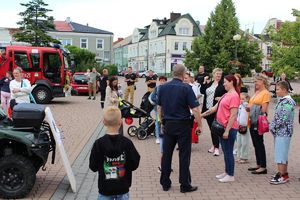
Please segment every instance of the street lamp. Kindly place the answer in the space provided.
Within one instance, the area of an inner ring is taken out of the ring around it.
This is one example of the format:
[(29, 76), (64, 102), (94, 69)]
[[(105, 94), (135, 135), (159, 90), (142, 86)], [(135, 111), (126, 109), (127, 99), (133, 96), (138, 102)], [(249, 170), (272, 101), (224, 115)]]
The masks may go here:
[(237, 34), (233, 36), (233, 40), (235, 41), (235, 61), (237, 62), (238, 61), (237, 56), (237, 40), (238, 42), (241, 38), (241, 35), (239, 34)]

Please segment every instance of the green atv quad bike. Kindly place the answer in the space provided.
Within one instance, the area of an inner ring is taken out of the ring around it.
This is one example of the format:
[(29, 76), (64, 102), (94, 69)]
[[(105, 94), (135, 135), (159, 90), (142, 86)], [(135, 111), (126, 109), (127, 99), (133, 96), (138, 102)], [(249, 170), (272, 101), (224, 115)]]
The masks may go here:
[(36, 174), (41, 167), (45, 171), (45, 165), (48, 158), (49, 152), (52, 152), (52, 159), (51, 163), (54, 164), (55, 156), (55, 141), (50, 127), (47, 121), (45, 121), (45, 107), (41, 105), (21, 103), (15, 106), (13, 110), (13, 118), (12, 123), (7, 123), (3, 114), (0, 123), (0, 198), (13, 199), (18, 198), (22, 198), (29, 194), (35, 184), (36, 178)]

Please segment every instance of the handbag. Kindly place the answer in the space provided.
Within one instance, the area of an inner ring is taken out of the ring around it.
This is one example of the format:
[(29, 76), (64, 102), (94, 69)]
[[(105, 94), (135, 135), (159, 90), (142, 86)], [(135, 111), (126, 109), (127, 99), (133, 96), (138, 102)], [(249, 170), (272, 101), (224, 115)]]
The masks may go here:
[(223, 135), (225, 131), (225, 127), (215, 119), (214, 120), (212, 124), (211, 130), (212, 134), (216, 135), (220, 137), (223, 137)]
[[(212, 134), (217, 135), (215, 136), (223, 137), (224, 131), (225, 133), (225, 128), (221, 123), (216, 120), (216, 115), (215, 117), (212, 124), (211, 129)], [(221, 101), (223, 97), (223, 95), (219, 101), (218, 107), (217, 108), (217, 112)]]
[(267, 117), (267, 115), (265, 114), (261, 114), (263, 115), (259, 115), (258, 118), (258, 133), (259, 135), (263, 135), (264, 133), (269, 132), (269, 123)]
[(247, 126), (241, 125), (239, 125), (238, 130), (239, 133), (243, 135), (247, 133)]

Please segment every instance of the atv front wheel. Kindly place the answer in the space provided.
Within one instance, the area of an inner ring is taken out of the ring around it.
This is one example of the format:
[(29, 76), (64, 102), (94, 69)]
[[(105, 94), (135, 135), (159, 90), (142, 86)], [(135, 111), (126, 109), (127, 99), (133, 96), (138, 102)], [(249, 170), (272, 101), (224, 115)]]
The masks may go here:
[(19, 155), (12, 155), (8, 156), (0, 158), (0, 197), (7, 199), (13, 199), (24, 198), (32, 189), (35, 183), (36, 177), (36, 172), (35, 168), (29, 159)]

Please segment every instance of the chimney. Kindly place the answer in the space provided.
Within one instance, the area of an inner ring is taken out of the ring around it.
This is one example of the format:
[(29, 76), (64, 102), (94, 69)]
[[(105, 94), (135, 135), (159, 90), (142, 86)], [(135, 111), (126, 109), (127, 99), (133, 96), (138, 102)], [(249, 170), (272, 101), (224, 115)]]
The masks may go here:
[(71, 21), (70, 17), (67, 17), (65, 21), (68, 23), (72, 22)]
[(168, 18), (164, 17), (163, 22), (166, 26), (168, 20), (166, 19)]
[(181, 13), (175, 13), (171, 12), (170, 15), (170, 19), (172, 23), (174, 21), (181, 16)]
[(89, 25), (87, 22), (86, 26), (88, 27)]

